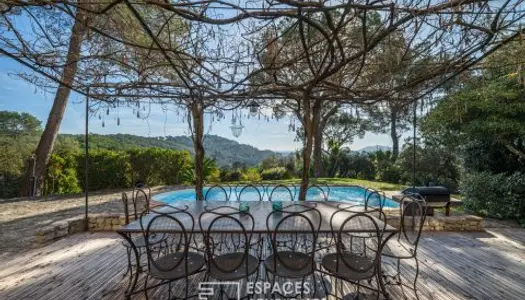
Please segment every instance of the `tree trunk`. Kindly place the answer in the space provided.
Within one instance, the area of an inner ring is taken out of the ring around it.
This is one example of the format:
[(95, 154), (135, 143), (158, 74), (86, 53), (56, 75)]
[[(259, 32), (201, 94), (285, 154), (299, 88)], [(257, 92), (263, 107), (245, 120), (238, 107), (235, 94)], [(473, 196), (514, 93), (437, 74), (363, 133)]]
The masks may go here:
[(396, 109), (392, 109), (391, 111), (390, 118), (390, 126), (391, 124), (390, 130), (390, 134), (392, 141), (392, 156), (391, 158), (392, 162), (396, 162), (397, 159), (399, 154), (399, 137), (397, 133), (397, 113)]
[(320, 119), (321, 109), (320, 105), (318, 108), (314, 106), (313, 115), (314, 120), (318, 121), (313, 123), (315, 123), (315, 129), (313, 149), (314, 171), (315, 178), (318, 178), (324, 176), (324, 171), (322, 159), (323, 134), (323, 130), (321, 122), (319, 122)]
[[(46, 167), (50, 159), (54, 146), (67, 105), (70, 92), (69, 86), (73, 85), (77, 70), (78, 62), (80, 56), (81, 48), (85, 33), (85, 20), (86, 16), (83, 10), (77, 9), (75, 22), (72, 28), (69, 46), (65, 64), (61, 78), (64, 85), (60, 84), (57, 89), (52, 107), (35, 153), (36, 160), (35, 167), (35, 179), (37, 182), (35, 194), (42, 189)], [(21, 192), (22, 196), (28, 196), (31, 188), (27, 185), (23, 185)], [(31, 175), (31, 170), (28, 172), (27, 183)]]
[(313, 145), (313, 138), (315, 134), (316, 125), (319, 123), (319, 116), (312, 116), (312, 111), (319, 108), (320, 110), (320, 105), (317, 101), (314, 105), (313, 110), (311, 108), (309, 97), (306, 93), (303, 100), (303, 115), (305, 135), (303, 153), (303, 165), (301, 185), (299, 196), (298, 200), (305, 200), (309, 183), (309, 174), (311, 162), (312, 149)]
[(204, 164), (205, 150), (203, 144), (204, 123), (203, 116), (203, 104), (199, 101), (195, 101), (191, 106), (191, 110), (193, 122), (193, 140), (195, 155), (194, 161), (195, 169), (195, 184), (196, 196), (197, 200), (204, 200), (203, 192), (204, 178), (203, 166)]

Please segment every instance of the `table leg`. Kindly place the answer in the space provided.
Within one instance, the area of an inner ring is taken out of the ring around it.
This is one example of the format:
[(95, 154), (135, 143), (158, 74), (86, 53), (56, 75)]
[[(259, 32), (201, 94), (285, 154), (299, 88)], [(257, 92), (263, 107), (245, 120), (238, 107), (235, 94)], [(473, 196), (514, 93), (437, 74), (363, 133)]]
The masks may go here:
[[(138, 279), (139, 274), (138, 269), (137, 269), (133, 272), (131, 267), (129, 276), (131, 278), (128, 284), (128, 286), (125, 293), (125, 298), (129, 300), (134, 291), (135, 290)], [(137, 268), (140, 266), (139, 255), (138, 251), (131, 238), (128, 234), (120, 232), (116, 232), (120, 235), (131, 245), (131, 248), (135, 256), (136, 265), (136, 269)]]
[[(381, 265), (381, 255), (379, 255), (379, 260), (377, 269), (378, 279), (378, 283), (385, 299), (390, 299), (390, 297), (387, 291), (386, 290), (383, 280)], [(390, 238), (391, 238), (397, 233), (395, 232), (391, 232), (383, 241), (381, 245), (380, 252), (381, 254), (384, 246), (385, 247)]]

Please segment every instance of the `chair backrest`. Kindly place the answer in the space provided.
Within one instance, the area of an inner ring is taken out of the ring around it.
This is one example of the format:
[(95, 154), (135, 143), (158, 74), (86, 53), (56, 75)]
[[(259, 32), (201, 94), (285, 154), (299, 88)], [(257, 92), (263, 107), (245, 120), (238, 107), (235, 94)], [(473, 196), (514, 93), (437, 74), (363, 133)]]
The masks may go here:
[(317, 183), (317, 185), (321, 186), (323, 189), (325, 193), (327, 201), (328, 199), (329, 201), (331, 190), (330, 186), (325, 182), (321, 182), (323, 183)]
[(269, 201), (293, 201), (294, 199), (294, 195), (290, 189), (286, 186), (282, 184), (279, 184), (272, 188), (272, 189), (268, 197)]
[[(248, 184), (242, 187), (237, 195), (237, 201), (263, 201), (263, 195), (258, 187), (252, 184)], [(255, 199), (247, 199), (246, 196), (243, 200), (243, 195), (251, 191), (255, 191)]]
[(150, 201), (151, 199), (147, 191), (139, 187), (139, 189), (134, 189), (133, 193), (133, 197), (134, 207), (136, 211), (136, 219), (142, 212), (146, 211), (149, 211), (150, 207)]
[(426, 202), (421, 195), (404, 195), (400, 202), (401, 216), (400, 225), (401, 229), (398, 235), (398, 240), (402, 239), (413, 247), (413, 254), (415, 255), (427, 214), (427, 207)]
[[(192, 246), (193, 239), (192, 237), (195, 224), (193, 216), (187, 212), (187, 206), (184, 208), (178, 208), (165, 204), (151, 208), (150, 213), (142, 213), (140, 219), (140, 224), (145, 244), (145, 249), (149, 268), (153, 268), (162, 272), (169, 272), (183, 265), (188, 274), (188, 254), (189, 250)], [(162, 255), (159, 251), (160, 236), (162, 236), (162, 240), (169, 241), (170, 245), (163, 249)], [(181, 253), (181, 255), (174, 256), (172, 259), (159, 261), (158, 257), (173, 253)]]
[(380, 193), (376, 190), (372, 188), (369, 187), (365, 189), (364, 196), (363, 200), (365, 204), (365, 206), (368, 206), (368, 203), (367, 203), (370, 197), (370, 195), (377, 194), (379, 194)]
[[(328, 195), (322, 187), (316, 184), (311, 184), (307, 189), (306, 197), (308, 198), (309, 194), (309, 192), (321, 197), (321, 200), (326, 201), (328, 201)], [(316, 200), (318, 199), (314, 199), (312, 200)], [(309, 199), (304, 199), (307, 200)]]
[[(213, 266), (223, 273), (231, 273), (237, 270), (247, 261), (250, 249), (255, 222), (253, 216), (248, 213), (243, 213), (237, 208), (229, 206), (219, 206), (210, 208), (205, 207), (205, 211), (199, 217), (199, 227), (203, 237), (208, 266)], [(242, 253), (242, 256), (232, 256), (232, 259), (226, 261), (217, 261), (215, 257), (225, 254), (224, 249), (231, 250), (231, 253)], [(228, 228), (228, 233), (225, 233), (224, 228)], [(248, 262), (245, 267), (248, 268)]]
[(265, 194), (267, 199), (269, 200), (271, 192), (275, 187), (273, 183), (262, 183), (260, 184), (263, 190), (263, 199)]
[[(315, 268), (315, 257), (317, 240), (321, 224), (321, 213), (316, 209), (315, 205), (309, 205), (297, 203), (283, 207), (281, 212), (274, 211), (267, 216), (266, 223), (270, 238), (271, 248), (273, 251), (274, 264), (276, 267), (278, 262), (287, 269), (296, 270), (303, 270), (306, 266), (311, 266), (313, 272)], [(286, 259), (286, 255), (284, 251), (288, 251), (301, 252), (307, 255), (308, 259), (301, 264), (297, 262), (291, 262)], [(282, 243), (284, 235), (287, 238), (286, 243)], [(301, 232), (296, 231), (297, 228), (301, 228)]]
[(224, 187), (220, 185), (216, 184), (208, 188), (205, 194), (204, 199), (206, 201), (229, 201), (230, 199), (230, 195)]
[[(337, 256), (336, 267), (345, 266), (354, 272), (359, 273), (369, 273), (372, 269), (372, 275), (376, 272), (380, 259), (382, 235), (386, 225), (382, 226), (379, 225), (377, 219), (367, 212), (356, 212), (346, 208), (342, 208), (333, 213), (330, 219), (331, 230), (335, 241)], [(358, 266), (351, 260), (356, 257), (361, 257), (360, 262)], [(356, 240), (362, 240), (358, 243)]]
[[(131, 204), (131, 212), (130, 207), (129, 198), (126, 192), (122, 192), (122, 200), (124, 207), (124, 212), (127, 225), (130, 220), (130, 216), (134, 218), (132, 219), (136, 221), (143, 212), (148, 212), (150, 208), (150, 198), (144, 190), (140, 189), (135, 189), (132, 191)], [(142, 205), (140, 204), (142, 199)]]
[(126, 192), (122, 192), (122, 198), (121, 198), (123, 203), (125, 219), (125, 224), (129, 224), (129, 200)]

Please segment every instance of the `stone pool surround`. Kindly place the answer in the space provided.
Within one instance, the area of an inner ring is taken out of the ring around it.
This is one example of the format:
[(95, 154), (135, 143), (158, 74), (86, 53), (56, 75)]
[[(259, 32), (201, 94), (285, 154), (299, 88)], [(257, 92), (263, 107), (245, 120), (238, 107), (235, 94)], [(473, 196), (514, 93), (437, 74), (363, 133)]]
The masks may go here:
[[(462, 214), (463, 215), (443, 216), (428, 216), (425, 220), (423, 227), (424, 231), (484, 231), (484, 218), (472, 215)], [(36, 236), (36, 243), (40, 245), (76, 233), (85, 232), (85, 220), (83, 215), (70, 218), (52, 223), (37, 230), (35, 234)], [(98, 231), (113, 232), (125, 224), (125, 215), (116, 213), (105, 213), (101, 214), (90, 214), (88, 220), (88, 230), (94, 232)], [(395, 227), (399, 227), (401, 218), (397, 209), (385, 209), (388, 224)], [(420, 224), (420, 217), (415, 217), (415, 225)], [(405, 221), (412, 225), (412, 220), (405, 219)]]

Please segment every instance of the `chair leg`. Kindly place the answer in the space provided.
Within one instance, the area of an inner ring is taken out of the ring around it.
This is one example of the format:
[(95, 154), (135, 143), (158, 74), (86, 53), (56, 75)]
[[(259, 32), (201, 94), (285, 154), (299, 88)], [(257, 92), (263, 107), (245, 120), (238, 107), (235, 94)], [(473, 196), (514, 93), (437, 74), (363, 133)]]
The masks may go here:
[(419, 273), (419, 263), (417, 257), (414, 257), (416, 264), (416, 272), (413, 284), (414, 292), (416, 294), (416, 298), (418, 297), (417, 294), (417, 281)]
[(146, 300), (149, 300), (147, 285), (148, 283), (148, 276), (146, 273), (144, 284), (144, 292)]

